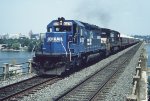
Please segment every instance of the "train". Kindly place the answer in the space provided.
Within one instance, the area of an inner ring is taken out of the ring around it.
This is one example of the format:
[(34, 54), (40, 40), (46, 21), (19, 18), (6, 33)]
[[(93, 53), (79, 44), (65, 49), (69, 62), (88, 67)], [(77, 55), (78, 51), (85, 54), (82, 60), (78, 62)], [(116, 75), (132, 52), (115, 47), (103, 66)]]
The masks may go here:
[(135, 44), (139, 42), (139, 40), (131, 37), (124, 37), (117, 31), (106, 28), (102, 28), (98, 26), (80, 21), (76, 20), (66, 20), (66, 19), (62, 17), (52, 21), (47, 25), (47, 31), (45, 34), (44, 39), (40, 44), (40, 48), (35, 52), (35, 56), (33, 58), (32, 66), (35, 73), (39, 75), (60, 75), (64, 74), (68, 71), (72, 71), (76, 69), (81, 67), (89, 62), (94, 58), (98, 58), (106, 56), (113, 53), (130, 46)]

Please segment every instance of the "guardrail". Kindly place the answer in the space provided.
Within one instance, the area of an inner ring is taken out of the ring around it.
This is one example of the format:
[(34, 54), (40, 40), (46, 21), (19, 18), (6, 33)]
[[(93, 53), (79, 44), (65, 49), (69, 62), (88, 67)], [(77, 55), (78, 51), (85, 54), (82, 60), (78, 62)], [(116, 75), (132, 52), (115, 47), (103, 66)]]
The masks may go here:
[[(140, 57), (138, 63), (136, 67), (136, 73), (134, 77), (133, 78), (133, 84), (132, 93), (128, 96), (126, 97), (126, 101), (140, 101), (140, 93), (141, 95), (140, 88), (140, 84), (142, 77), (142, 71), (146, 71), (147, 69), (146, 60), (147, 62), (147, 57), (145, 51), (144, 53), (144, 48), (141, 52)], [(145, 94), (145, 98), (146, 100), (146, 96)]]
[(17, 64), (11, 65), (13, 64), (3, 63), (5, 64), (1, 67), (0, 67), (2, 71), (2, 73), (0, 75), (0, 80), (7, 80), (5, 79), (15, 75), (20, 75), (30, 73), (32, 73), (32, 66), (31, 62), (32, 64), (32, 59), (27, 60), (29, 61), (23, 63)]
[(133, 86), (131, 96), (130, 94), (127, 98), (127, 101), (137, 101), (138, 100), (139, 92), (139, 81), (141, 77), (141, 63), (140, 65), (141, 61), (140, 59), (138, 62), (138, 66), (136, 68), (136, 74), (133, 78)]

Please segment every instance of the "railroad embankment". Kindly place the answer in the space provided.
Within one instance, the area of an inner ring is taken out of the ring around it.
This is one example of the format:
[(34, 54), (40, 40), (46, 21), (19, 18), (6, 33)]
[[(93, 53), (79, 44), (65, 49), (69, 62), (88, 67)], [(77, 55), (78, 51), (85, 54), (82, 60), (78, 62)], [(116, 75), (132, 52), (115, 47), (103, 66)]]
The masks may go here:
[[(62, 80), (58, 81), (58, 82), (39, 91), (34, 94), (32, 94), (26, 97), (25, 96), (23, 100), (22, 98), (22, 101), (26, 101), (30, 100), (37, 101), (52, 100), (59, 96), (63, 93), (67, 91), (67, 90), (71, 88), (85, 79), (89, 76), (96, 72), (98, 70), (123, 54), (135, 46), (132, 46), (120, 52), (105, 59), (104, 59), (96, 64), (84, 69), (79, 72), (77, 72)], [(130, 94), (132, 91), (132, 87), (133, 77), (136, 71), (135, 72), (135, 68), (138, 62), (138, 60), (140, 56), (141, 50), (143, 48), (143, 44), (137, 51), (134, 56), (131, 60), (129, 64), (120, 77), (117, 81), (115, 85), (111, 90), (106, 98), (106, 101), (123, 101), (125, 100), (127, 95), (131, 95)]]
[[(144, 48), (144, 44), (142, 44), (136, 52), (131, 52), (135, 54), (134, 55), (130, 61), (129, 59), (129, 63), (119, 76), (116, 80), (114, 84), (106, 95), (104, 101), (122, 101), (133, 99), (133, 101), (147, 101), (147, 76), (146, 72), (147, 68), (146, 61), (146, 56)], [(78, 84), (84, 80), (88, 77), (92, 75), (97, 71), (101, 69), (114, 60), (121, 56), (128, 51), (133, 48), (135, 48), (135, 44), (134, 46), (128, 48), (116, 54), (109, 56), (108, 58), (104, 59), (97, 63), (91, 66), (73, 74), (57, 82), (52, 85), (46, 85), (48, 86), (44, 88), (35, 92), (32, 94), (30, 94), (22, 99), (20, 100), (25, 101), (52, 101), (67, 91), (71, 88)], [(25, 78), (23, 75), (22, 77), (18, 77), (1, 82), (0, 82), (3, 86), (6, 85), (16, 82), (20, 81), (20, 80)], [(138, 85), (133, 85), (136, 84), (134, 81), (138, 82)], [(34, 75), (28, 75), (31, 77)], [(139, 77), (135, 79), (135, 76)], [(139, 66), (141, 67), (139, 70)], [(135, 80), (139, 79), (138, 80), (138, 81)], [(137, 92), (138, 90), (138, 94)]]

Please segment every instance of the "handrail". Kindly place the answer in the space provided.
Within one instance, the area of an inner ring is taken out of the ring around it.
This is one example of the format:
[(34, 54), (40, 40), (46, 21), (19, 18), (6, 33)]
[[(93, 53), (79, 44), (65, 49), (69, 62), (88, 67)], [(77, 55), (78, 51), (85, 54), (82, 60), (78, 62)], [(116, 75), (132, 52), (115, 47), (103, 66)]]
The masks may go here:
[(66, 54), (66, 58), (67, 56), (67, 51), (62, 42), (61, 40), (61, 45), (62, 45)]
[(73, 60), (71, 58), (72, 56), (71, 55), (70, 44), (72, 41), (68, 41), (68, 46), (70, 57), (69, 55), (70, 59), (69, 57), (70, 61)]

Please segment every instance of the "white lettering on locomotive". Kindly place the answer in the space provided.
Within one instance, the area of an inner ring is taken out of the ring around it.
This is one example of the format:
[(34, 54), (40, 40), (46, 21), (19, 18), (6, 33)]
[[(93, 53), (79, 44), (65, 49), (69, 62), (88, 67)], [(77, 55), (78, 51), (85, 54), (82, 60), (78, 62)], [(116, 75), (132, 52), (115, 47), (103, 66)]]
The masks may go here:
[(84, 38), (80, 38), (80, 42), (83, 43), (84, 43)]
[(101, 39), (101, 36), (97, 36), (97, 39)]
[(107, 41), (107, 38), (101, 38), (101, 43), (105, 43), (106, 45)]
[(87, 45), (92, 45), (92, 39), (87, 39)]
[(48, 37), (47, 40), (47, 42), (62, 42), (63, 41), (62, 37)]

